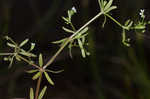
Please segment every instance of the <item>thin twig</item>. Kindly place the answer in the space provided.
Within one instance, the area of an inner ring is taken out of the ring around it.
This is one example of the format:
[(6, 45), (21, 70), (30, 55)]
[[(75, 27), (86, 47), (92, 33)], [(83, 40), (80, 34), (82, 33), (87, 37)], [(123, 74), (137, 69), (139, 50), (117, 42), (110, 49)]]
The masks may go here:
[(27, 63), (39, 69), (40, 71), (41, 68), (37, 65), (33, 63), (30, 62), (30, 61), (19, 55), (17, 55), (18, 57)]

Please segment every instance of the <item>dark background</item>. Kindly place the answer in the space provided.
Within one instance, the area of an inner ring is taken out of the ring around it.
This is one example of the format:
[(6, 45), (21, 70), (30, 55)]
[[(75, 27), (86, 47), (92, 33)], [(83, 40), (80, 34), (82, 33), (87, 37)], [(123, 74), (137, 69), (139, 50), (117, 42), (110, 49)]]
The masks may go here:
[[(66, 70), (59, 74), (50, 74), (50, 75), (55, 83), (55, 86), (49, 85), (48, 90), (45, 95), (44, 99), (150, 99), (150, 70), (149, 63), (150, 47), (149, 43), (150, 41), (150, 30), (148, 25), (145, 34), (136, 35), (133, 30), (128, 33), (132, 40), (131, 45), (129, 48), (125, 46), (121, 43), (121, 28), (116, 25), (115, 23), (108, 19), (104, 29), (101, 25), (103, 21), (103, 17), (101, 17), (90, 25), (90, 31), (88, 39), (91, 44), (89, 47), (89, 51), (91, 52), (91, 56), (84, 59), (81, 56), (79, 49), (74, 48), (73, 53), (73, 58), (71, 59), (68, 54), (68, 50), (66, 49), (59, 55), (54, 63), (48, 68), (56, 70), (62, 69)], [(75, 6), (77, 10), (77, 14), (73, 18), (73, 22), (76, 28), (79, 28), (86, 22), (94, 16), (99, 12), (99, 8), (97, 0), (0, 0), (0, 52), (7, 52), (10, 50), (6, 47), (6, 43), (3, 37), (7, 35), (13, 38), (16, 42), (20, 42), (29, 37), (30, 42), (35, 42), (36, 46), (35, 53), (43, 53), (46, 62), (56, 52), (59, 47), (50, 43), (53, 41), (58, 40), (66, 36), (66, 35), (62, 28), (65, 24), (61, 18), (61, 16), (66, 16), (67, 10)], [(29, 68), (28, 64), (16, 62), (11, 69), (8, 69), (8, 63), (3, 61), (2, 56), (0, 59), (0, 99), (4, 99), (21, 98), (29, 99), (29, 88), (31, 87), (36, 88), (36, 82), (31, 79), (32, 75), (27, 74), (23, 72)], [(114, 0), (114, 5), (118, 6), (117, 10), (112, 11), (111, 15), (122, 23), (130, 18), (136, 21), (140, 9), (145, 9), (146, 13), (146, 20), (150, 20), (150, 5), (149, 0)], [(48, 85), (47, 81), (43, 77), (42, 85)]]

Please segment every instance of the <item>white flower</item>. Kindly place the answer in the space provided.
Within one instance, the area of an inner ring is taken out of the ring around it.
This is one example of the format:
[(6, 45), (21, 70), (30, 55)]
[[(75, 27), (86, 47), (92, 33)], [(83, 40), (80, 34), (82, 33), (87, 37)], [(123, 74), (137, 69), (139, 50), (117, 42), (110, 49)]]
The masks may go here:
[(77, 13), (77, 11), (75, 7), (73, 5), (72, 10), (73, 11), (76, 13)]
[(139, 15), (142, 17), (140, 18), (145, 18), (144, 11), (146, 10), (142, 9), (141, 8)]

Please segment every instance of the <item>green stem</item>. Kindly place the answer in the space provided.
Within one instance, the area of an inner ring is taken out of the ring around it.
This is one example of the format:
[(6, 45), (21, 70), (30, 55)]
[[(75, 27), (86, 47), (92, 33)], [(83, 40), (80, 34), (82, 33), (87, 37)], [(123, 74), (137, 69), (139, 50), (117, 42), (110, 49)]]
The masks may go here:
[(36, 89), (35, 98), (36, 99), (38, 99), (40, 87), (42, 79), (42, 71), (41, 74), (38, 80)]
[(33, 66), (39, 69), (40, 71), (41, 68), (37, 65), (33, 63), (32, 63), (28, 60), (25, 58), (19, 55), (17, 55), (20, 59)]
[(125, 29), (125, 27), (115, 19), (108, 14), (105, 14), (105, 15), (115, 22), (115, 23), (121, 27), (121, 28)]
[(56, 58), (65, 47), (65, 46), (71, 41), (69, 37), (66, 41), (60, 48), (52, 57), (46, 64), (46, 65), (43, 66), (43, 69), (46, 69)]
[(43, 69), (46, 69), (56, 58), (61, 52), (68, 44), (72, 39), (72, 38), (78, 34), (79, 33), (81, 33), (79, 32), (85, 28), (94, 21), (98, 18), (104, 13), (101, 12), (99, 13), (85, 24), (73, 34), (69, 37), (66, 41), (55, 54), (56, 55), (52, 56), (52, 58), (45, 64), (47, 65), (44, 65)]

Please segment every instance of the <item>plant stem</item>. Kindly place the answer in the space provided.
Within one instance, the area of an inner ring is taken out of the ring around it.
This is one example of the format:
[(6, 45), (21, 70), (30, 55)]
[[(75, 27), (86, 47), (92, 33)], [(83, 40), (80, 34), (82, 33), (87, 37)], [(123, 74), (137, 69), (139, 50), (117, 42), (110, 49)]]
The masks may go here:
[(101, 12), (99, 13), (85, 24), (73, 34), (69, 37), (66, 41), (55, 54), (56, 55), (52, 56), (52, 58), (45, 64), (47, 65), (44, 65), (43, 69), (46, 69), (56, 58), (66, 46), (72, 39), (72, 38), (78, 34), (79, 33), (81, 33), (79, 32), (85, 28), (94, 21), (98, 18), (104, 13)]
[(120, 26), (120, 27), (125, 29), (125, 27), (120, 23), (108, 14), (104, 14), (116, 23), (116, 24)]
[(46, 64), (46, 65), (43, 66), (43, 69), (46, 69), (56, 58), (65, 47), (65, 46), (71, 41), (69, 37), (65, 42), (60, 48), (52, 57)]
[(33, 63), (30, 62), (30, 61), (19, 55), (17, 55), (18, 57), (27, 63), (39, 69), (40, 71), (41, 68), (37, 65)]
[(35, 99), (39, 99), (38, 98), (39, 94), (38, 96), (39, 92), (41, 83), (42, 77), (42, 73), (44, 72), (41, 72), (41, 74), (38, 80), (36, 89), (35, 98)]

